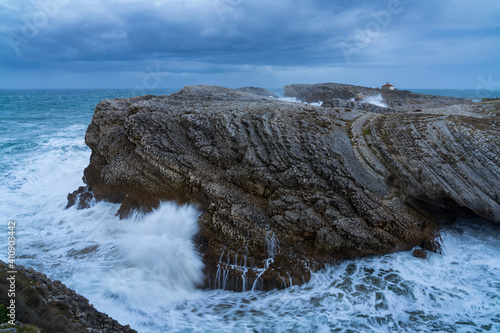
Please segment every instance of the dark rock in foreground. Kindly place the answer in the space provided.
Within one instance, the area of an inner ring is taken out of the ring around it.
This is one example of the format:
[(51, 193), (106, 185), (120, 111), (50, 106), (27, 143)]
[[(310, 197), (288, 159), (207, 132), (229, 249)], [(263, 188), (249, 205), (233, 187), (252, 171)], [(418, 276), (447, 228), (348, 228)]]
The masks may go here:
[(433, 249), (435, 232), (442, 218), (472, 213), (500, 223), (500, 185), (499, 126), (493, 127), (485, 119), (423, 114), (380, 114), (283, 102), (213, 86), (190, 86), (170, 96), (146, 96), (127, 99), (104, 100), (98, 105), (86, 135), (86, 143), (92, 150), (90, 164), (85, 170), (84, 180), (97, 199), (121, 203), (119, 214), (124, 217), (133, 209), (147, 211), (164, 200), (196, 204), (203, 213), (199, 219), (200, 235), (196, 241), (206, 266), (207, 287), (238, 290), (279, 288), (302, 283), (310, 278), (310, 272), (340, 259), (405, 250), (421, 245), (425, 249)]
[[(17, 265), (15, 279), (16, 321), (33, 325), (45, 332), (72, 333), (84, 332), (107, 333), (138, 333), (127, 325), (123, 326), (105, 314), (98, 311), (91, 305), (87, 299), (68, 288), (59, 281), (51, 281), (47, 276), (32, 269), (28, 269)], [(10, 304), (10, 300), (7, 296), (11, 284), (7, 279), (9, 269), (6, 264), (0, 261), (0, 304)]]

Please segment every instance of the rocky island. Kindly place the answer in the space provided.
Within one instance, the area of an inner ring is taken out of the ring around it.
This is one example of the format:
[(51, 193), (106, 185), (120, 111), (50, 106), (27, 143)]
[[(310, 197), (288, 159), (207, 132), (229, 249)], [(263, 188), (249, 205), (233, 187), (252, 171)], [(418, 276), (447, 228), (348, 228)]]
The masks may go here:
[(418, 96), (407, 92), (387, 92), (382, 95), (389, 107), (373, 110), (359, 102), (347, 105), (359, 93), (368, 96), (374, 91), (324, 84), (286, 86), (284, 94), (311, 102), (324, 101), (322, 106), (287, 102), (246, 92), (213, 86), (189, 86), (169, 96), (144, 96), (125, 99), (104, 100), (98, 104), (84, 141), (92, 150), (89, 166), (84, 171), (84, 181), (87, 185), (68, 195), (68, 205), (86, 209), (93, 199), (120, 203), (119, 216), (126, 217), (134, 210), (148, 212), (165, 199), (195, 205), (202, 213), (199, 219), (200, 232), (195, 241), (205, 264), (206, 287), (240, 290), (282, 288), (307, 282), (311, 272), (335, 261), (362, 256), (388, 253), (420, 247), (424, 250), (437, 250), (436, 238), (441, 226), (459, 216), (473, 214), (500, 223), (500, 122), (497, 104), (482, 104), (460, 99)]

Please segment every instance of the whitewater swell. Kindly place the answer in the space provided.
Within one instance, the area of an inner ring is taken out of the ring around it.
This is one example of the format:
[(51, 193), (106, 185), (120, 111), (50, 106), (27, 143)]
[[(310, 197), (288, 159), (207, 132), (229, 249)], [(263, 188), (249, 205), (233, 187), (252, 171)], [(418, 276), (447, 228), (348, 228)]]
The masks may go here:
[[(12, 209), (8, 216), (16, 216), (18, 221), (18, 256), (20, 264), (33, 267), (47, 274), (50, 278), (61, 280), (69, 287), (84, 295), (99, 310), (105, 312), (120, 322), (141, 328), (141, 332), (149, 330), (151, 317), (180, 302), (190, 299), (197, 294), (196, 287), (203, 282), (202, 263), (198, 253), (194, 247), (192, 239), (198, 230), (197, 220), (199, 213), (194, 207), (162, 202), (159, 208), (148, 214), (135, 214), (128, 219), (120, 220), (115, 214), (119, 206), (111, 203), (100, 202), (85, 210), (78, 210), (74, 207), (64, 209), (66, 195), (72, 186), (68, 184), (81, 182), (81, 169), (72, 172), (75, 163), (81, 163), (82, 168), (88, 161), (88, 152), (75, 146), (70, 153), (55, 149), (41, 153), (26, 163), (25, 168), (20, 166), (13, 175), (12, 182), (21, 185), (11, 187), (11, 199)], [(21, 215), (14, 211), (19, 207), (23, 207), (25, 213)], [(52, 188), (48, 196), (39, 195)], [(60, 157), (55, 161), (54, 156)]]
[(200, 258), (193, 245), (192, 239), (198, 231), (197, 220), (199, 213), (191, 207), (187, 206), (180, 207), (172, 203), (162, 203), (158, 209), (146, 215), (138, 214), (131, 218), (117, 223), (112, 233), (117, 235), (117, 248), (122, 255), (123, 260), (113, 267), (104, 280), (111, 295), (143, 309), (148, 308), (155, 308), (181, 300), (194, 291), (196, 286), (200, 286), (203, 282), (202, 263)]
[(381, 94), (376, 95), (370, 96), (369, 96), (360, 101), (360, 103), (367, 103), (381, 107), (388, 107), (388, 106), (385, 102)]
[[(114, 215), (120, 206), (110, 203), (100, 202), (85, 210), (77, 210), (75, 206), (65, 210), (67, 194), (82, 184), (82, 171), (88, 163), (90, 152), (83, 142), (86, 125), (69, 125), (49, 135), (42, 126), (25, 140), (4, 137), (0, 147), (5, 162), (2, 166), (0, 193), (2, 200), (0, 214), (5, 217), (17, 219), (17, 263), (46, 273), (50, 278), (60, 280), (69, 287), (84, 295), (99, 310), (105, 312), (120, 322), (140, 328), (140, 332), (149, 331), (151, 317), (176, 303), (190, 299), (197, 294), (196, 288), (203, 282), (202, 263), (191, 238), (197, 233), (199, 212), (193, 207), (164, 202), (159, 208), (148, 214), (135, 214), (128, 219), (120, 220)], [(0, 232), (6, 235), (6, 228)]]

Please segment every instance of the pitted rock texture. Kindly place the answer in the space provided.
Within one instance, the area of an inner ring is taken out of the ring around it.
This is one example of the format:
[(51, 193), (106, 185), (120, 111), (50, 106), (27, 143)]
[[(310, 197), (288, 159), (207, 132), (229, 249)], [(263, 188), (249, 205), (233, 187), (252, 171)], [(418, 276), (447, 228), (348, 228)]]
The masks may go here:
[(419, 245), (431, 250), (441, 210), (452, 216), (469, 210), (500, 223), (498, 212), (499, 194), (498, 129), (464, 117), (418, 116), (401, 114), (378, 115), (361, 111), (316, 107), (300, 103), (287, 103), (215, 86), (189, 86), (170, 96), (146, 96), (127, 99), (104, 100), (98, 105), (86, 135), (86, 143), (92, 150), (90, 162), (84, 173), (84, 180), (97, 199), (122, 203), (118, 214), (125, 216), (133, 209), (147, 211), (164, 200), (195, 204), (203, 213), (199, 218), (200, 233), (196, 240), (206, 267), (206, 287), (239, 290), (280, 288), (305, 282), (310, 278), (310, 272), (336, 260), (411, 249)]

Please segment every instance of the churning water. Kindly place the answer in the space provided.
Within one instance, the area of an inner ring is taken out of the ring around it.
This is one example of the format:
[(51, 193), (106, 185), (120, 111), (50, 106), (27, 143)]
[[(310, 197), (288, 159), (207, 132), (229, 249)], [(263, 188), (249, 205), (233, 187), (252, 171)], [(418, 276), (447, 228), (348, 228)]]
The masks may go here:
[[(411, 253), (405, 252), (344, 262), (314, 274), (309, 284), (279, 291), (235, 293), (221, 290), (205, 291), (196, 288), (202, 280), (202, 264), (191, 240), (197, 229), (196, 219), (200, 212), (192, 207), (164, 203), (154, 212), (120, 221), (115, 215), (118, 205), (100, 202), (85, 210), (65, 209), (67, 193), (82, 185), (82, 173), (88, 162), (90, 151), (84, 144), (84, 134), (96, 104), (100, 99), (127, 96), (128, 92), (98, 90), (54, 91), (0, 91), (0, 151), (2, 158), (0, 169), (0, 215), (4, 219), (1, 237), (6, 240), (7, 219), (17, 219), (18, 264), (31, 266), (64, 283), (89, 299), (97, 309), (141, 332), (427, 332), (500, 332), (500, 226), (481, 220), (460, 220), (442, 234), (443, 254), (430, 254), (426, 260), (414, 258)], [(2, 251), (0, 258), (6, 261), (6, 251)]]
[(367, 103), (375, 105), (381, 107), (388, 107), (388, 106), (385, 102), (381, 94), (379, 94), (375, 95), (369, 96), (362, 100), (361, 103)]

